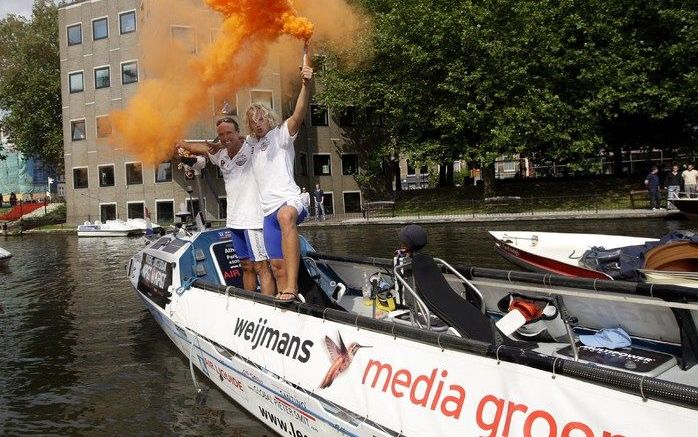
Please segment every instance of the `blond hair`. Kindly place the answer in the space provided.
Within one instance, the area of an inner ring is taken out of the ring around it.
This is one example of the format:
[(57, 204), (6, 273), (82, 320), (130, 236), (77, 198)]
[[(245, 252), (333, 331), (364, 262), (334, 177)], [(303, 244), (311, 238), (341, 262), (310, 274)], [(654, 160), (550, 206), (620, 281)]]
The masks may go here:
[(245, 113), (244, 122), (249, 132), (252, 133), (254, 132), (254, 128), (252, 121), (258, 113), (262, 114), (263, 119), (269, 123), (270, 129), (274, 129), (276, 127), (281, 124), (281, 119), (275, 112), (265, 105), (261, 103), (252, 103), (248, 108)]

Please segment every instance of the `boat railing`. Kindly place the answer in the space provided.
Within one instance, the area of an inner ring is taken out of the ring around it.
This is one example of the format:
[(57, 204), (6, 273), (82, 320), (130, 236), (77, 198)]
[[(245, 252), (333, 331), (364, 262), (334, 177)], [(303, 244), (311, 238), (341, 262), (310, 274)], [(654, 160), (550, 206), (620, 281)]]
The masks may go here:
[(434, 261), (436, 261), (437, 265), (440, 264), (466, 284), (470, 287), (470, 288), (480, 299), (480, 308), (482, 313), (486, 315), (486, 308), (485, 301), (484, 297), (482, 293), (475, 285), (448, 263), (442, 259), (438, 258), (434, 258)]
[(411, 310), (410, 312), (411, 322), (421, 328), (426, 328), (427, 330), (431, 330), (431, 313), (428, 307), (420, 297), (413, 287), (408, 282), (403, 275), (406, 268), (407, 269), (411, 269), (411, 262), (403, 262), (395, 266), (393, 271), (395, 279), (409, 292), (418, 306), (420, 311), (425, 318), (426, 327), (423, 327), (419, 321), (419, 315), (415, 316)]

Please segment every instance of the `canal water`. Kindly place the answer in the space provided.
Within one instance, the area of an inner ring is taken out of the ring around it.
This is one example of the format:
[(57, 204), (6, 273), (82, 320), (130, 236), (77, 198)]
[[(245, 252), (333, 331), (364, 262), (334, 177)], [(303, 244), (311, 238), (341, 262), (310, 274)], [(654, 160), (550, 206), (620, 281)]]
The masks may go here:
[[(22, 237), (0, 239), (0, 245), (14, 254), (8, 266), (0, 269), (0, 435), (202, 435), (255, 436), (273, 435), (269, 430), (226, 398), (213, 386), (198, 378), (206, 388), (206, 395), (197, 399), (193, 388), (187, 359), (175, 348), (149, 315), (125, 278), (125, 265), (130, 256), (142, 246), (140, 239), (111, 238), (79, 239), (74, 235), (56, 234), (35, 234)], [(451, 262), (490, 267), (513, 268), (495, 254), (488, 230), (528, 230), (611, 234), (658, 237), (672, 230), (690, 228), (692, 223), (657, 219), (624, 220), (595, 220), (443, 224), (427, 225), (430, 252)], [(397, 233), (400, 226), (303, 227), (302, 232), (318, 251), (339, 254), (356, 254), (389, 257), (397, 246)]]

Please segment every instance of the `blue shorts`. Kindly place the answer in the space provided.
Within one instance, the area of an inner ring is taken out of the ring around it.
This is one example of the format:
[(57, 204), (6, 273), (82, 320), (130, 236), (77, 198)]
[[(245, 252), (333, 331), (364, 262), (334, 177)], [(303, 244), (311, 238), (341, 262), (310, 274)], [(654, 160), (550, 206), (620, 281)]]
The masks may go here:
[[(263, 226), (263, 235), (266, 252), (270, 259), (283, 259), (282, 242), (282, 238), (280, 226), (277, 215), (281, 207), (272, 213), (264, 217)], [(307, 210), (301, 205), (300, 207), (294, 203), (290, 202), (286, 204), (293, 207), (298, 211), (298, 216), (296, 224), (301, 224), (307, 215)]]
[(265, 247), (263, 233), (261, 229), (232, 229), (232, 243), (237, 255), (240, 260), (250, 259), (253, 261), (261, 261), (269, 259)]

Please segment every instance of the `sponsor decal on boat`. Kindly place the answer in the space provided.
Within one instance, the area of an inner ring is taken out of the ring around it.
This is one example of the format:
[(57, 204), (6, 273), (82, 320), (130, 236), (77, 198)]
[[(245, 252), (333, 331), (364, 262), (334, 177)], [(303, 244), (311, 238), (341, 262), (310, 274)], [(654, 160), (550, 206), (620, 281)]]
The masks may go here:
[(212, 370), (215, 371), (221, 381), (226, 381), (232, 386), (242, 392), (244, 392), (243, 383), (228, 372), (224, 367), (220, 366), (215, 362), (208, 357), (204, 357), (204, 362), (207, 367)]
[[(399, 399), (403, 398), (415, 406), (439, 413), (445, 417), (455, 419), (468, 418), (471, 413), (464, 409), (466, 402), (466, 388), (450, 378), (448, 370), (435, 368), (429, 373), (420, 373), (404, 368), (399, 368), (387, 363), (374, 359), (369, 359), (365, 368), (361, 382), (364, 387), (381, 391)], [(510, 401), (488, 394), (478, 400), (475, 415), (475, 421), (480, 430), (489, 433), (488, 437), (516, 435), (530, 436), (535, 435), (543, 435), (567, 437), (578, 436), (625, 437), (605, 430), (596, 434), (590, 426), (578, 421), (565, 422), (545, 410), (530, 408), (527, 404)]]
[(312, 340), (303, 339), (299, 337), (279, 330), (267, 325), (267, 319), (260, 318), (257, 323), (238, 317), (234, 329), (233, 334), (247, 341), (252, 345), (251, 349), (254, 350), (258, 347), (264, 348), (294, 359), (302, 363), (306, 363), (310, 358), (310, 351), (314, 343)]
[(232, 237), (232, 231), (228, 229), (222, 229), (224, 230), (217, 231), (217, 239), (220, 240), (230, 240)]
[(276, 416), (264, 408), (259, 406), (260, 415), (267, 421), (275, 426), (275, 429), (281, 430), (283, 434), (287, 434), (293, 437), (309, 437), (304, 433), (299, 429), (296, 428), (299, 426), (292, 421), (286, 421)]
[(351, 363), (356, 352), (361, 348), (370, 347), (370, 346), (359, 345), (358, 343), (354, 342), (347, 348), (344, 343), (340, 333), (338, 333), (338, 344), (333, 341), (329, 336), (325, 336), (325, 343), (330, 359), (331, 364), (322, 381), (319, 387), (322, 388), (328, 388), (336, 378), (347, 370)]

